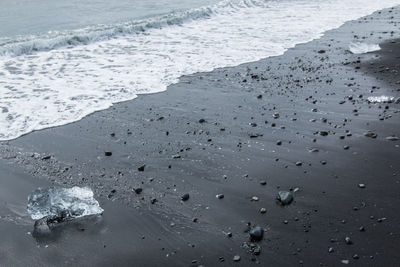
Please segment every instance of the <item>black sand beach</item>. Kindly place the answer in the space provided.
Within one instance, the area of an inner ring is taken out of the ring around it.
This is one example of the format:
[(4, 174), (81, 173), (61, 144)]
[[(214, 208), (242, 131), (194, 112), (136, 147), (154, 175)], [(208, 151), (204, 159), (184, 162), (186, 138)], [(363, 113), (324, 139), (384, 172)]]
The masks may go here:
[[(385, 95), (400, 99), (400, 7), (383, 10), (328, 32), (321, 38), (288, 50), (284, 55), (238, 66), (182, 77), (179, 83), (171, 86), (163, 93), (140, 96), (135, 100), (117, 104), (110, 109), (95, 113), (75, 123), (32, 133), (12, 141), (0, 143), (1, 158), (0, 163), (0, 266), (58, 266), (73, 264), (79, 266), (289, 266), (339, 266), (343, 264), (358, 266), (399, 266), (400, 228), (400, 141), (390, 136), (400, 137), (400, 103), (369, 103), (367, 97)], [(43, 239), (32, 238), (33, 223), (25, 209), (28, 194), (39, 186), (91, 186), (105, 211), (101, 218), (84, 220), (59, 226), (50, 237)], [(349, 44), (356, 41), (381, 44), (381, 51), (357, 55), (348, 51)], [(258, 225), (265, 229), (264, 238), (251, 249), (248, 230)], [(281, 189), (293, 191), (294, 202), (282, 207), (275, 198)], [(180, 199), (187, 192), (190, 197), (186, 202)], [(139, 188), (143, 189), (140, 195), (134, 191)], [(241, 260), (232, 260), (238, 254)]]

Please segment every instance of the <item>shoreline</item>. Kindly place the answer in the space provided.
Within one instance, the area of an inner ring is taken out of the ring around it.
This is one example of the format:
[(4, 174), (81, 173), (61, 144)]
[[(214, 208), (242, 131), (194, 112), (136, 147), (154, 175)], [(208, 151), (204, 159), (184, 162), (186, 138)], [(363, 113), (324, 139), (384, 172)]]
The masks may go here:
[[(34, 132), (12, 141), (0, 142), (1, 160), (17, 171), (16, 177), (27, 175), (32, 183), (68, 186), (91, 186), (105, 211), (100, 226), (89, 222), (75, 227), (65, 227), (58, 238), (36, 246), (33, 238), (28, 235), (13, 240), (13, 234), (24, 234), (32, 228), (25, 214), (22, 226), (11, 225), (0, 247), (0, 263), (22, 265), (32, 261), (38, 264), (119, 265), (139, 264), (143, 266), (220, 266), (262, 264), (278, 266), (305, 265), (340, 265), (344, 259), (352, 264), (393, 266), (398, 262), (397, 248), (400, 244), (397, 207), (400, 203), (398, 196), (398, 167), (399, 143), (384, 139), (392, 135), (400, 136), (399, 104), (370, 104), (365, 99), (371, 95), (389, 95), (400, 98), (398, 78), (399, 65), (386, 55), (400, 56), (399, 31), (400, 6), (380, 11), (327, 32), (321, 38), (291, 48), (283, 55), (241, 65), (183, 77), (164, 92), (148, 95), (140, 95), (134, 100), (116, 104), (109, 109), (96, 112), (75, 123)], [(248, 241), (247, 222), (265, 228), (264, 240), (258, 243), (262, 253), (256, 257), (241, 246)], [(358, 55), (346, 52), (351, 41), (358, 41), (383, 44), (381, 51)], [(279, 190), (295, 190), (293, 203), (286, 207), (277, 206), (275, 199)], [(0, 167), (4, 183), (18, 188), (13, 180), (7, 178), (7, 167)], [(376, 139), (363, 136), (369, 130), (379, 135)], [(191, 194), (187, 203), (179, 200), (185, 192)], [(241, 262), (232, 262), (233, 255), (241, 255)], [(343, 241), (348, 235), (355, 244), (349, 245)], [(139, 187), (144, 190), (139, 196), (132, 190)], [(104, 151), (112, 151), (112, 157), (104, 157)], [(216, 199), (216, 194), (225, 194), (223, 199)], [(18, 249), (20, 245), (26, 247), (26, 253)], [(6, 205), (1, 210), (5, 212), (11, 208)], [(360, 189), (358, 184), (365, 184), (366, 188)], [(265, 214), (260, 213), (261, 208), (267, 209)], [(137, 169), (146, 164), (143, 172)], [(279, 118), (274, 118), (273, 113), (279, 113)]]

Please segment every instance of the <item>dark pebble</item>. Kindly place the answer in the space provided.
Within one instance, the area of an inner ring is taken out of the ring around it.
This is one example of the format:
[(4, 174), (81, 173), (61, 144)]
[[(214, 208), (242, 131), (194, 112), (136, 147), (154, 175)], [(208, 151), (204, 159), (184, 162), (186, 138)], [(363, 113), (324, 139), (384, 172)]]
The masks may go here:
[(264, 232), (264, 229), (259, 226), (258, 226), (254, 227), (254, 228), (250, 230), (249, 235), (250, 235), (250, 239), (253, 241), (258, 241), (262, 240)]
[(136, 194), (140, 194), (142, 192), (142, 188), (138, 188), (134, 189), (134, 190)]
[(186, 201), (189, 200), (190, 197), (188, 193), (187, 193), (183, 195), (182, 194), (181, 199), (182, 201)]

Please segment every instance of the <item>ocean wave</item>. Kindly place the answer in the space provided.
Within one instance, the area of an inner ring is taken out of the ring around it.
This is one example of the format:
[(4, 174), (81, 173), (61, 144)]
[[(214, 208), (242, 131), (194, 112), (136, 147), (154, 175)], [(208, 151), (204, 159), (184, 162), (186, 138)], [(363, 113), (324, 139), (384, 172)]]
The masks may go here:
[(25, 54), (30, 54), (42, 51), (47, 51), (63, 47), (68, 47), (88, 44), (99, 41), (108, 40), (123, 35), (139, 34), (145, 32), (150, 29), (158, 29), (175, 25), (180, 25), (186, 22), (197, 20), (207, 19), (217, 14), (224, 14), (238, 11), (243, 8), (260, 7), (267, 5), (267, 0), (224, 0), (214, 5), (182, 11), (177, 11), (172, 13), (150, 18), (109, 25), (98, 25), (75, 30), (65, 31), (51, 31), (44, 34), (37, 35), (19, 36), (11, 38), (0, 38), (0, 56), (17, 56)]

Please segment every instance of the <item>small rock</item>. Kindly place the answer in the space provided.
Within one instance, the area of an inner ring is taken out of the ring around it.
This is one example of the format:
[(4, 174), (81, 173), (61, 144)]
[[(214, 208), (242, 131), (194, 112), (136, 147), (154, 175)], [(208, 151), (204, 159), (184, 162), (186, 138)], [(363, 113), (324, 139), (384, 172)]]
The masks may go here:
[(261, 250), (260, 246), (256, 246), (252, 251), (254, 255), (260, 255), (261, 254)]
[(349, 264), (349, 260), (343, 260), (341, 261), (343, 264), (347, 264), (345, 265)]
[(260, 213), (265, 214), (267, 210), (265, 209), (267, 208), (261, 208), (260, 211)]
[(333, 253), (334, 252), (334, 248), (332, 247), (331, 246), (328, 250), (328, 253)]
[(143, 165), (139, 167), (138, 170), (138, 171), (143, 172), (145, 168), (146, 165)]
[(239, 255), (235, 255), (233, 258), (233, 261), (238, 262), (242, 259), (241, 258)]
[(329, 133), (326, 131), (319, 131), (319, 134), (322, 136), (327, 136)]
[(218, 194), (217, 193), (216, 198), (221, 199), (225, 198), (224, 197), (224, 195), (222, 194)]
[(182, 194), (181, 199), (182, 201), (186, 201), (189, 200), (190, 197), (188, 193), (187, 193), (183, 195)]
[(47, 235), (51, 233), (51, 231), (48, 224), (47, 219), (47, 217), (45, 217), (41, 219), (35, 221), (34, 226), (33, 236), (34, 235), (41, 235), (39, 236)]
[(386, 137), (386, 140), (391, 141), (398, 141), (399, 139), (399, 137), (395, 136), (390, 136)]
[(205, 123), (207, 121), (205, 119), (201, 119), (200, 118), (199, 123)]
[(136, 194), (140, 194), (142, 192), (142, 188), (135, 188), (134, 190)]
[(277, 145), (279, 146), (282, 145), (282, 141), (278, 140), (276, 144)]
[(353, 257), (353, 259), (359, 259), (359, 258), (358, 254), (354, 254)]
[(264, 180), (263, 180), (261, 181), (260, 182), (261, 185), (266, 185), (268, 183)]
[(276, 119), (280, 117), (279, 113), (277, 112), (276, 111), (273, 115), (273, 119), (274, 118)]
[(357, 187), (364, 189), (366, 187), (365, 184), (361, 183), (357, 185), (359, 186)]
[(350, 237), (345, 237), (345, 240), (346, 244), (351, 245), (349, 244), (353, 244), (352, 239), (351, 241)]
[(370, 131), (369, 131), (365, 133), (364, 132), (364, 136), (372, 138), (376, 138), (377, 136), (378, 135)]
[(302, 162), (300, 161), (299, 161), (294, 164), (297, 166), (302, 166)]
[(250, 230), (249, 235), (250, 235), (250, 239), (253, 241), (258, 241), (262, 240), (264, 233), (264, 229), (259, 226), (258, 226), (254, 227), (254, 228)]
[(110, 151), (106, 152), (105, 151), (105, 156), (112, 156), (112, 152), (108, 152)]
[(253, 196), (251, 199), (251, 201), (259, 201), (259, 198), (257, 196)]
[(291, 192), (287, 191), (279, 191), (278, 194), (277, 200), (278, 198), (278, 200), (281, 204), (282, 205), (289, 205), (293, 200), (293, 196)]
[(327, 51), (323, 50), (319, 50), (318, 53), (321, 54), (325, 53)]

